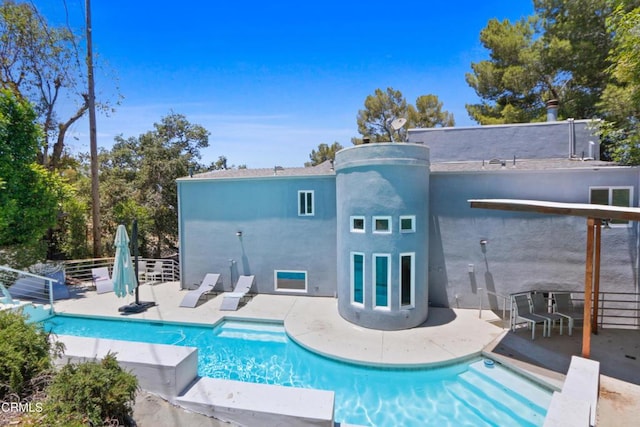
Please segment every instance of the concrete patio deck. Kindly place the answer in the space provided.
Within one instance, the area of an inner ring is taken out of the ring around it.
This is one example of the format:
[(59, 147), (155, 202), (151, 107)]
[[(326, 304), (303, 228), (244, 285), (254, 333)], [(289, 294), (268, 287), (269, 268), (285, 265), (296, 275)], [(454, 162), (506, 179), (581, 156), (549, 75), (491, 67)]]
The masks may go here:
[[(156, 306), (142, 313), (125, 316), (118, 312), (119, 307), (134, 301), (134, 297), (118, 298), (112, 293), (102, 294), (80, 288), (72, 292), (74, 298), (55, 302), (55, 309), (58, 313), (183, 322), (202, 324), (212, 324), (224, 318), (257, 319), (283, 321), (288, 334), (301, 345), (328, 356), (348, 361), (380, 365), (396, 364), (417, 366), (443, 364), (480, 354), (484, 350), (531, 375), (556, 386), (562, 383), (571, 355), (580, 355), (581, 328), (577, 328), (572, 337), (558, 335), (556, 330), (551, 338), (538, 338), (532, 342), (527, 331), (509, 332), (496, 325), (498, 317), (490, 311), (483, 311), (481, 320), (477, 310), (431, 308), (428, 321), (419, 327), (402, 331), (377, 331), (356, 326), (344, 320), (337, 312), (337, 299), (330, 298), (258, 294), (234, 312), (220, 311), (221, 296), (202, 299), (195, 308), (178, 307), (186, 291), (181, 291), (177, 281), (154, 285), (140, 286), (140, 301), (156, 301)], [(601, 395), (598, 410), (598, 426), (632, 425), (640, 416), (640, 340), (640, 332), (604, 330), (592, 339), (592, 358), (601, 362)]]
[(125, 316), (118, 312), (119, 307), (133, 301), (134, 297), (118, 298), (113, 293), (101, 294), (87, 290), (72, 293), (76, 296), (72, 299), (56, 301), (55, 312), (84, 315), (169, 321), (205, 324), (212, 324), (224, 318), (259, 319), (283, 321), (289, 336), (301, 345), (326, 356), (361, 363), (380, 365), (427, 365), (444, 364), (477, 355), (504, 331), (485, 320), (498, 319), (490, 312), (486, 312), (485, 319), (478, 319), (478, 310), (432, 308), (427, 322), (420, 327), (401, 331), (380, 331), (363, 328), (349, 323), (338, 314), (336, 298), (304, 297), (281, 295), (256, 295), (248, 302), (233, 312), (218, 310), (222, 300), (220, 296), (202, 300), (195, 308), (178, 307), (186, 291), (181, 291), (177, 281), (155, 285), (141, 285), (140, 290), (140, 301), (154, 301), (157, 305), (142, 313)]

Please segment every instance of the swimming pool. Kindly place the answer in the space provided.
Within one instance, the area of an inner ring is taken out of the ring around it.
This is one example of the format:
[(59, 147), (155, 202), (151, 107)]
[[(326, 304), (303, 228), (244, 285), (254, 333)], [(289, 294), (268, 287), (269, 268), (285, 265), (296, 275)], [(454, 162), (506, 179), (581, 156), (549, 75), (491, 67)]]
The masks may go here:
[(289, 339), (281, 323), (228, 320), (214, 326), (203, 326), (130, 320), (89, 318), (59, 315), (44, 322), (45, 329), (59, 334), (198, 347), (198, 374), (203, 376), (249, 382), (328, 390), (335, 391), (335, 421), (368, 426), (422, 426), (427, 425), (448, 426), (535, 426), (542, 425), (552, 392), (527, 381), (499, 365), (488, 367), (480, 359), (433, 369), (394, 369), (359, 366), (326, 358), (308, 351)]

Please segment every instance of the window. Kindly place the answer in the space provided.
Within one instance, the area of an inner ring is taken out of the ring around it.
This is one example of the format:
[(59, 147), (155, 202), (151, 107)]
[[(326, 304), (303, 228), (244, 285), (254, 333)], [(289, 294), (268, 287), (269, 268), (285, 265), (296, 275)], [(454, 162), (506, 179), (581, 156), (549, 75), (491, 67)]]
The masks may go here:
[(386, 254), (373, 254), (373, 281), (375, 288), (374, 299), (374, 307), (379, 308), (388, 308), (390, 299), (389, 295), (390, 289), (390, 255)]
[(415, 232), (415, 216), (400, 216), (400, 232), (403, 233), (411, 233)]
[(351, 232), (364, 233), (365, 231), (365, 217), (363, 216), (351, 216), (350, 219), (351, 226), (350, 229)]
[(400, 305), (405, 308), (412, 307), (416, 304), (414, 303), (415, 295), (415, 253), (404, 253), (400, 255)]
[(352, 303), (364, 304), (364, 267), (365, 258), (364, 254), (360, 253), (351, 253), (351, 285)]
[(301, 216), (314, 216), (314, 191), (306, 191), (298, 191), (298, 204), (299, 202), (298, 215)]
[[(590, 203), (614, 206), (631, 207), (632, 205), (632, 187), (590, 187)], [(626, 220), (611, 220), (610, 225), (614, 227), (622, 227), (629, 226), (630, 222)]]
[(274, 274), (275, 289), (282, 291), (303, 292), (307, 291), (307, 271), (298, 271), (276, 270), (275, 269)]
[(391, 217), (387, 216), (373, 216), (373, 233), (391, 233)]

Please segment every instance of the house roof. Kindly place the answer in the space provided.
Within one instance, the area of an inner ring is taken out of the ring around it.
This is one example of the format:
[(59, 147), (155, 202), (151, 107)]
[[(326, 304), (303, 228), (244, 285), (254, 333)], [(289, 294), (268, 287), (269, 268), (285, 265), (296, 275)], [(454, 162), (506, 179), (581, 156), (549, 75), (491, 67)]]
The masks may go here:
[(537, 159), (512, 159), (499, 159), (451, 162), (441, 162), (431, 163), (430, 168), (431, 172), (451, 172), (514, 171), (540, 171), (572, 169), (586, 169), (590, 170), (597, 169), (617, 167), (622, 167), (614, 162), (608, 162), (596, 160), (586, 160), (563, 158)]
[(225, 179), (244, 178), (242, 179), (257, 178), (266, 178), (316, 176), (329, 176), (334, 175), (333, 164), (331, 161), (326, 161), (319, 165), (310, 167), (285, 167), (275, 166), (274, 168), (238, 169), (217, 170), (193, 175), (193, 177), (180, 178), (179, 180), (198, 180)]

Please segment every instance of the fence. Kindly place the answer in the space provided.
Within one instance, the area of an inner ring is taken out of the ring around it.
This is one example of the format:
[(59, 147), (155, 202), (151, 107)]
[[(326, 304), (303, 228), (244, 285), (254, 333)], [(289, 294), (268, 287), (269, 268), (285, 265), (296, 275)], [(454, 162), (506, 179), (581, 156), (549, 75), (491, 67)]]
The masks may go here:
[[(0, 281), (8, 290), (10, 298), (16, 300), (12, 303), (19, 307), (18, 302), (29, 302), (41, 305), (52, 315), (54, 312), (53, 304), (55, 292), (68, 292), (66, 288), (54, 286), (61, 281), (55, 278), (14, 269), (4, 266), (0, 266)], [(51, 276), (58, 276), (55, 274), (51, 274)], [(51, 273), (57, 273), (56, 270)], [(48, 307), (43, 306), (48, 304)]]
[[(597, 323), (599, 328), (635, 329), (640, 329), (640, 293), (608, 292), (599, 292), (599, 296), (597, 305), (598, 319)], [(576, 310), (583, 310), (584, 306), (584, 292), (578, 291), (571, 291), (571, 297)], [(515, 319), (513, 319), (513, 297), (515, 294), (505, 297), (510, 300), (511, 307), (510, 314), (510, 324), (515, 327)], [(532, 291), (546, 294), (553, 293), (553, 291)], [(482, 297), (481, 295), (480, 306), (480, 315), (482, 310)], [(503, 320), (506, 319), (504, 307), (503, 309)], [(495, 294), (504, 298), (502, 295)]]
[[(153, 281), (156, 282), (180, 281), (180, 274), (179, 265), (174, 259), (163, 259), (139, 258), (138, 263), (140, 281), (145, 282)], [(92, 268), (107, 267), (111, 275), (112, 273), (114, 258), (95, 258), (91, 259), (73, 260), (64, 262), (66, 278), (68, 282), (80, 284), (81, 283), (91, 283), (93, 280)]]

